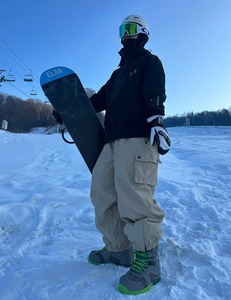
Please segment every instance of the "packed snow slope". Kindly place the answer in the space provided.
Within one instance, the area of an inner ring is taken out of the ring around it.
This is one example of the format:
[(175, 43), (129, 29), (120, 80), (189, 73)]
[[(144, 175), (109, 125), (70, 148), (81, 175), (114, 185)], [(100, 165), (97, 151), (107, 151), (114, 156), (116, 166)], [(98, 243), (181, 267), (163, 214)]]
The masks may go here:
[(91, 299), (108, 300), (133, 299), (180, 300), (206, 300), (231, 299), (231, 131), (231, 127), (215, 128), (170, 128), (172, 147), (169, 153), (161, 158), (162, 162), (159, 168), (159, 180), (155, 197), (165, 212), (165, 219), (163, 225), (163, 235), (159, 249), (162, 266), (162, 280), (146, 294), (135, 296), (125, 296), (119, 293), (117, 286), (120, 277), (128, 270), (114, 265), (93, 266), (87, 262), (88, 252), (103, 247), (102, 239), (94, 225), (94, 211), (89, 196), (91, 176), (76, 147), (63, 142), (59, 134), (48, 135), (37, 132), (26, 134), (15, 134), (0, 130), (0, 300), (38, 300), (42, 299), (55, 300), (87, 300)]

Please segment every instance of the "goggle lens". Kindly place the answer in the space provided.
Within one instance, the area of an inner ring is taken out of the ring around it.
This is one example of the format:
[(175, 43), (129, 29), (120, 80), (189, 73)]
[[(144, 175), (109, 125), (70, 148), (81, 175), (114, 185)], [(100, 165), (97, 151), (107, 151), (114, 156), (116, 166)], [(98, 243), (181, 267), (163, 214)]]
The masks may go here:
[(130, 36), (137, 35), (139, 32), (139, 28), (138, 24), (132, 23), (128, 23), (126, 24), (122, 24), (119, 29), (119, 34), (121, 38), (124, 37), (125, 33), (126, 33)]

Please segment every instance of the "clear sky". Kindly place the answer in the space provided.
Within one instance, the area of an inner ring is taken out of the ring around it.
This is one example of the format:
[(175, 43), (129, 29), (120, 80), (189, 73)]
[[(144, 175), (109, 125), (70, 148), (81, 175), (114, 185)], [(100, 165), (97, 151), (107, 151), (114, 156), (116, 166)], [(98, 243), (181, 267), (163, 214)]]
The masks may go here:
[[(150, 31), (150, 40), (145, 46), (160, 58), (165, 69), (167, 98), (166, 105), (166, 116), (181, 114), (193, 111), (198, 112), (205, 110), (215, 110), (231, 107), (231, 0), (116, 0), (15, 0), (5, 1), (1, 0), (0, 7), (1, 16), (0, 23), (0, 69), (7, 70), (0, 75), (9, 75), (9, 68), (16, 77), (16, 82), (1, 83), (0, 92), (15, 95), (23, 99), (29, 98), (31, 89), (37, 91), (37, 99), (46, 100), (39, 84), (39, 78), (42, 72), (49, 68), (61, 65), (69, 67), (78, 73), (84, 86), (98, 91), (101, 86), (107, 81), (113, 70), (117, 68), (120, 58), (118, 52), (121, 48), (118, 29), (123, 19), (130, 14), (139, 14), (149, 23)], [(23, 76), (29, 73), (31, 68), (34, 75), (34, 83), (23, 82)]]

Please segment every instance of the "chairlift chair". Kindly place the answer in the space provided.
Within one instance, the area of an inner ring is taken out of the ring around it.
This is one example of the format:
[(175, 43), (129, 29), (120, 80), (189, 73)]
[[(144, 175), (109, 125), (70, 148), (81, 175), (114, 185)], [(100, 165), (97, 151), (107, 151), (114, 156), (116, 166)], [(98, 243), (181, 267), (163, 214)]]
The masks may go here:
[(11, 72), (11, 71), (10, 69), (8, 76), (7, 74), (6, 81), (9, 82), (15, 82), (16, 80), (15, 74), (14, 76)]
[(46, 95), (44, 93), (45, 98), (44, 103), (50, 103), (50, 102)]
[(6, 82), (6, 79), (4, 75), (0, 77), (0, 82)]
[(33, 76), (30, 74), (28, 74), (24, 76), (23, 80), (26, 82), (33, 82)]
[(37, 92), (34, 88), (33, 86), (32, 89), (30, 93), (30, 95), (34, 96), (37, 95)]
[(23, 79), (24, 79), (25, 82), (33, 82), (32, 69), (30, 74), (26, 74)]

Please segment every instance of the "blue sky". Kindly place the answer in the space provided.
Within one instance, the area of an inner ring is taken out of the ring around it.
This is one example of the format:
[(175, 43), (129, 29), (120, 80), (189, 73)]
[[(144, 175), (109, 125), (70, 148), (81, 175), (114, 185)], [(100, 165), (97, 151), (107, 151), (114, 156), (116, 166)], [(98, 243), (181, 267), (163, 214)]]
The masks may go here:
[[(231, 0), (223, 0), (119, 0), (115, 1), (105, 0), (12, 0), (10, 1), (1, 1), (0, 54), (0, 69), (6, 69), (4, 75), (8, 76), (10, 68), (16, 77), (16, 81), (11, 83), (1, 83), (0, 92), (15, 95), (23, 99), (27, 99), (32, 89), (37, 90), (37, 99), (46, 100), (39, 84), (39, 77), (44, 70), (55, 66), (62, 65), (73, 69), (80, 77), (84, 86), (98, 91), (117, 67), (120, 59), (118, 52), (121, 48), (118, 29), (123, 19), (130, 14), (139, 14), (148, 21), (150, 29), (150, 39), (145, 48), (149, 49), (160, 58), (165, 68), (167, 97), (166, 106), (166, 116), (206, 110), (216, 110), (231, 107)], [(33, 83), (25, 83), (23, 79), (24, 75), (30, 72), (31, 68), (35, 79)]]

